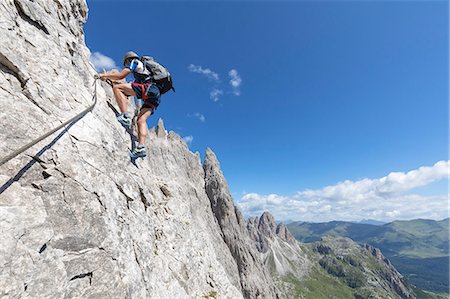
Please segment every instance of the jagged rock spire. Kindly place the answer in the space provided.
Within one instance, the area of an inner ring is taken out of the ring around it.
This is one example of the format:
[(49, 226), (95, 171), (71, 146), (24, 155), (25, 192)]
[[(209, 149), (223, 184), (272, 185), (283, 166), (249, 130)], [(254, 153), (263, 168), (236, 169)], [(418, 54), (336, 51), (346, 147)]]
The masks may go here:
[(279, 223), (277, 227), (276, 228), (276, 235), (278, 236), (282, 239), (288, 242), (294, 242), (295, 240), (295, 239), (288, 229), (286, 225), (283, 223)]
[(273, 216), (273, 215), (266, 211), (266, 212), (263, 213), (260, 218), (259, 221), (258, 229), (263, 233), (268, 236), (276, 233), (276, 227), (277, 225)]
[(242, 290), (245, 298), (276, 298), (277, 296), (273, 282), (267, 270), (262, 266), (262, 262), (248, 234), (245, 221), (239, 209), (235, 206), (226, 181), (220, 168), (220, 165), (214, 152), (208, 147), (204, 163), (205, 183), (206, 191), (211, 203), (211, 207), (222, 231), (223, 237), (231, 252), (236, 262), (239, 271)]
[(167, 135), (167, 133), (165, 129), (163, 119), (161, 118), (159, 118), (158, 123), (156, 127), (156, 133), (157, 137), (161, 137), (160, 138), (168, 136)]
[(274, 239), (272, 238), (278, 237), (284, 241), (294, 244), (296, 242), (295, 239), (289, 231), (286, 225), (282, 223), (277, 224), (273, 215), (270, 212), (266, 211), (259, 217), (252, 217), (247, 220), (247, 229), (252, 239), (255, 243), (257, 248), (259, 252), (265, 253), (269, 248), (269, 239)]

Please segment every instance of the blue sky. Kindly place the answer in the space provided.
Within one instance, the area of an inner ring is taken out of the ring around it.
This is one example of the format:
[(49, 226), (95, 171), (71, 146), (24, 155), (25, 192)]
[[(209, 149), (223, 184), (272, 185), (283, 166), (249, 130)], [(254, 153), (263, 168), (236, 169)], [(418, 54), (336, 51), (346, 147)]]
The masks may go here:
[[(305, 212), (290, 205), (287, 212), (279, 206), (288, 204), (285, 200), (268, 205), (269, 194), (295, 201), (313, 201), (318, 198), (304, 198), (305, 190), (321, 190), (347, 180), (357, 182), (366, 178), (378, 181), (392, 172), (407, 172), (423, 166), (433, 167), (437, 161), (448, 159), (448, 4), (444, 1), (350, 1), (223, 2), (89, 1), (89, 18), (85, 28), (86, 42), (91, 51), (101, 53), (120, 65), (123, 54), (130, 50), (153, 56), (171, 71), (178, 92), (164, 95), (155, 117), (148, 122), (154, 126), (159, 116), (163, 118), (167, 128), (191, 140), (190, 148), (203, 154), (208, 145), (217, 155), (234, 197), (246, 215), (253, 215), (268, 206), (278, 218), (306, 220)], [(390, 200), (381, 214), (359, 209), (352, 212), (358, 219), (373, 217), (380, 219), (427, 217), (441, 218), (447, 214), (447, 182), (439, 164), (440, 175), (424, 185), (411, 184), (411, 189), (401, 191), (403, 196), (420, 196), (420, 200), (432, 196), (441, 212), (435, 215), (423, 207), (424, 215), (400, 208), (412, 204), (414, 199), (394, 196), (400, 204), (395, 211)], [(348, 219), (348, 214), (339, 214), (332, 203), (331, 209), (313, 217), (327, 219), (334, 217)], [(245, 206), (249, 197), (254, 205)], [(375, 196), (368, 201), (381, 200)], [(216, 90), (216, 98), (210, 96)]]

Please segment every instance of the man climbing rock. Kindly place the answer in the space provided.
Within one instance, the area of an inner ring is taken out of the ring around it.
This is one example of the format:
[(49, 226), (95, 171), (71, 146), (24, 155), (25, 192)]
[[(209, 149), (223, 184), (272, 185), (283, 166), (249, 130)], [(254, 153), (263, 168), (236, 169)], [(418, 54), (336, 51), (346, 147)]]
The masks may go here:
[(117, 116), (117, 120), (128, 130), (131, 126), (132, 121), (128, 111), (128, 106), (127, 97), (134, 96), (144, 101), (137, 118), (138, 138), (138, 145), (130, 152), (130, 157), (135, 159), (140, 157), (142, 158), (146, 156), (146, 152), (144, 144), (148, 130), (146, 121), (154, 112), (160, 103), (161, 94), (165, 93), (171, 89), (174, 90), (170, 73), (161, 65), (148, 56), (139, 57), (136, 53), (130, 51), (125, 54), (123, 60), (124, 69), (118, 73), (104, 73), (99, 76), (101, 80), (111, 79), (112, 80), (121, 80), (127, 77), (132, 72), (135, 80), (131, 83), (117, 83), (113, 84), (113, 92), (121, 113)]

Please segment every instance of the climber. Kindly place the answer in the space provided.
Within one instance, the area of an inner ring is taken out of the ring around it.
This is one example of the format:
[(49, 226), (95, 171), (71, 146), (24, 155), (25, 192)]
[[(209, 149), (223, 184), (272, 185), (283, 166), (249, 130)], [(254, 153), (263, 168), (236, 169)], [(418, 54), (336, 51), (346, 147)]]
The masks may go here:
[(138, 138), (138, 145), (131, 151), (130, 156), (133, 159), (146, 157), (146, 152), (144, 144), (148, 130), (146, 121), (154, 112), (160, 102), (160, 96), (171, 89), (174, 90), (170, 73), (161, 65), (148, 56), (139, 57), (136, 53), (130, 51), (125, 54), (123, 60), (124, 69), (118, 73), (109, 73), (105, 72), (98, 76), (102, 80), (110, 79), (113, 80), (121, 80), (127, 77), (132, 72), (135, 79), (132, 83), (117, 83), (113, 84), (113, 92), (121, 113), (117, 116), (117, 120), (128, 130), (131, 126), (132, 121), (128, 111), (127, 97), (134, 96), (144, 101), (137, 118)]

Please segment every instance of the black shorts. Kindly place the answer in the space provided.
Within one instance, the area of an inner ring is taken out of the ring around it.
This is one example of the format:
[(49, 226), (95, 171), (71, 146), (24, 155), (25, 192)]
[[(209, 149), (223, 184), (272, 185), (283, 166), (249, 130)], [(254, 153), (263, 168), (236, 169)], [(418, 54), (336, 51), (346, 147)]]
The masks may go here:
[(143, 100), (144, 102), (142, 108), (147, 108), (151, 109), (153, 114), (155, 109), (159, 106), (161, 94), (159, 88), (153, 83), (144, 83), (142, 84), (133, 82), (131, 85), (133, 90), (136, 94), (136, 97)]

